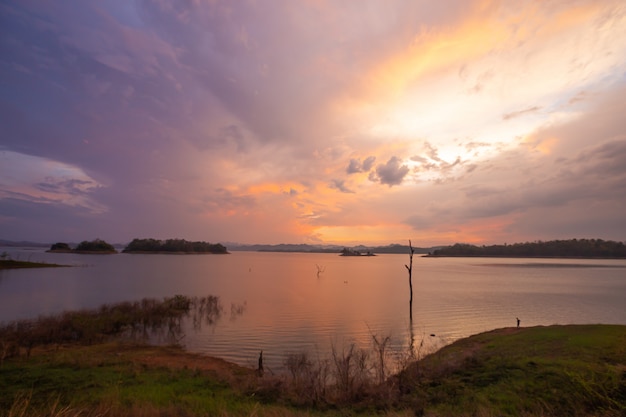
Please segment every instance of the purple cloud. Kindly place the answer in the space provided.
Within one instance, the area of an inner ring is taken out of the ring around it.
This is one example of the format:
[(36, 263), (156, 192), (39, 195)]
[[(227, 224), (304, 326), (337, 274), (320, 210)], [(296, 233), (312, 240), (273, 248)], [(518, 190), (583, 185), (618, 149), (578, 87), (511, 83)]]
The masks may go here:
[(376, 168), (376, 175), (381, 184), (386, 184), (390, 186), (397, 185), (401, 184), (406, 175), (409, 173), (409, 169), (407, 165), (402, 165), (402, 160), (394, 156), (389, 159), (387, 163), (383, 164), (379, 164)]

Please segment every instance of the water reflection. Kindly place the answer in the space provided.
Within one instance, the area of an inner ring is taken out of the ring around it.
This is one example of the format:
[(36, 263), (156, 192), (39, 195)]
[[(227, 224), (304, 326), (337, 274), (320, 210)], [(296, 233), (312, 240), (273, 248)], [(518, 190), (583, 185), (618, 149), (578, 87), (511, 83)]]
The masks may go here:
[[(204, 305), (199, 330), (195, 330), (193, 314), (180, 323), (185, 337), (180, 341), (190, 350), (223, 358), (255, 368), (261, 349), (268, 368), (283, 368), (285, 355), (305, 351), (329, 356), (331, 344), (369, 347), (373, 344), (372, 335), (391, 336), (387, 351), (406, 354), (411, 348), (415, 355), (465, 336), (502, 327), (514, 327), (518, 316), (525, 326), (578, 323), (605, 323), (626, 324), (624, 260), (573, 260), (543, 259), (539, 261), (515, 259), (413, 258), (413, 321), (408, 311), (407, 254), (370, 257), (340, 257), (334, 254), (236, 252), (228, 256), (144, 255), (114, 255), (106, 257), (69, 254), (52, 254), (31, 251), (20, 258), (74, 265), (93, 265), (89, 267), (3, 271), (0, 285), (0, 322), (95, 307), (104, 304), (147, 298), (161, 299), (175, 295), (213, 294), (220, 297), (220, 309), (208, 302)], [(510, 266), (516, 264), (535, 264), (531, 267)], [(213, 314), (207, 322), (206, 312)]]
[(626, 268), (626, 265), (591, 263), (572, 263), (554, 262), (550, 263), (544, 262), (525, 262), (523, 263), (511, 262), (505, 263), (487, 263), (481, 264), (481, 266), (490, 267), (532, 268)]

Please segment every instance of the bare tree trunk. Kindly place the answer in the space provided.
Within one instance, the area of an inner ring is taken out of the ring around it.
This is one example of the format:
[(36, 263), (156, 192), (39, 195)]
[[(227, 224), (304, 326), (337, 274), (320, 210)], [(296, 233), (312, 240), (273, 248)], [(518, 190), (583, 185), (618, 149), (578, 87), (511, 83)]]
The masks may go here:
[(413, 303), (413, 297), (412, 276), (412, 267), (414, 250), (411, 243), (411, 240), (409, 240), (410, 256), (410, 261), (409, 265), (405, 265), (408, 271), (409, 278), (410, 298), (409, 304), (410, 310), (410, 319), (411, 325), (412, 327), (412, 322), (413, 316), (412, 311), (413, 311), (412, 307)]
[(264, 373), (263, 358), (263, 352), (261, 349), (258, 361), (258, 367), (257, 371), (258, 375), (262, 377)]

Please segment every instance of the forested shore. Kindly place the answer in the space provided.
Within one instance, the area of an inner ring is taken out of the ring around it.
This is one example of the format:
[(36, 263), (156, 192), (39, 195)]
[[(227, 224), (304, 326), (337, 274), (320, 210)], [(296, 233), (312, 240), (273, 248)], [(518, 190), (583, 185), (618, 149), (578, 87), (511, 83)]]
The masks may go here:
[(428, 256), (437, 257), (549, 257), (572, 258), (626, 258), (626, 246), (623, 242), (609, 241), (598, 239), (571, 239), (567, 240), (539, 241), (522, 243), (482, 246), (459, 243), (432, 251)]

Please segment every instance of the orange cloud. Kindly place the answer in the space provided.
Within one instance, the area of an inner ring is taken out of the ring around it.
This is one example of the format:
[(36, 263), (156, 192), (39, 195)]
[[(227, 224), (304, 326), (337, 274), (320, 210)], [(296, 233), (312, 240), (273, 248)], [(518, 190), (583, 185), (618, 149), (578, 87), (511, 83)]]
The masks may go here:
[(409, 226), (401, 224), (387, 223), (389, 224), (375, 224), (347, 226), (323, 226), (315, 228), (315, 232), (323, 241), (336, 244), (354, 245), (363, 243), (378, 244), (387, 244), (400, 242), (410, 238), (413, 232)]
[[(558, 10), (552, 15), (548, 17), (545, 14), (545, 10), (539, 9), (539, 7), (535, 8), (535, 19), (544, 22), (548, 22), (548, 24), (542, 24), (538, 35), (548, 37), (556, 33), (565, 32), (578, 27), (597, 17), (605, 11), (605, 5), (601, 2), (589, 2), (576, 5), (570, 5), (562, 10)], [(540, 5), (544, 6), (543, 1)]]
[(544, 138), (533, 136), (531, 136), (526, 138), (523, 142), (523, 144), (528, 146), (531, 149), (539, 152), (545, 155), (550, 155), (560, 142), (558, 138), (553, 136)]
[(542, 2), (531, 2), (523, 9), (517, 3), (511, 7), (492, 1), (484, 1), (476, 4), (472, 12), (455, 25), (425, 28), (415, 36), (412, 43), (401, 49), (393, 51), (381, 60), (380, 64), (371, 68), (366, 68), (356, 94), (342, 97), (335, 103), (337, 112), (362, 111), (374, 106), (380, 107), (396, 101), (412, 89), (429, 80), (451, 70), (458, 71), (466, 64), (479, 61), (498, 51), (515, 49), (529, 41), (540, 42), (562, 36), (570, 36), (572, 31), (596, 18), (606, 11), (606, 5), (596, 3), (579, 5), (561, 4), (551, 7)]
[[(438, 236), (440, 241), (449, 243), (453, 242), (474, 244), (477, 245), (485, 244), (506, 243), (503, 239), (508, 235), (506, 229), (515, 222), (516, 215), (509, 215), (495, 218), (481, 219), (464, 222), (461, 224), (453, 225), (454, 232), (443, 233)], [(446, 226), (438, 226), (439, 230)]]
[(267, 182), (269, 183), (256, 184), (248, 187), (246, 192), (256, 195), (265, 194), (267, 193), (272, 194), (295, 194), (300, 193), (305, 189), (302, 185), (294, 183), (277, 183)]
[(432, 75), (437, 74), (450, 68), (473, 60), (488, 53), (498, 44), (509, 37), (508, 29), (506, 23), (492, 18), (490, 7), (479, 5), (473, 15), (469, 16), (457, 26), (448, 26), (436, 28), (423, 28), (421, 33), (415, 36), (412, 42), (404, 48), (391, 53), (380, 65), (370, 69), (363, 78), (362, 92), (368, 97), (394, 99), (416, 84)]

